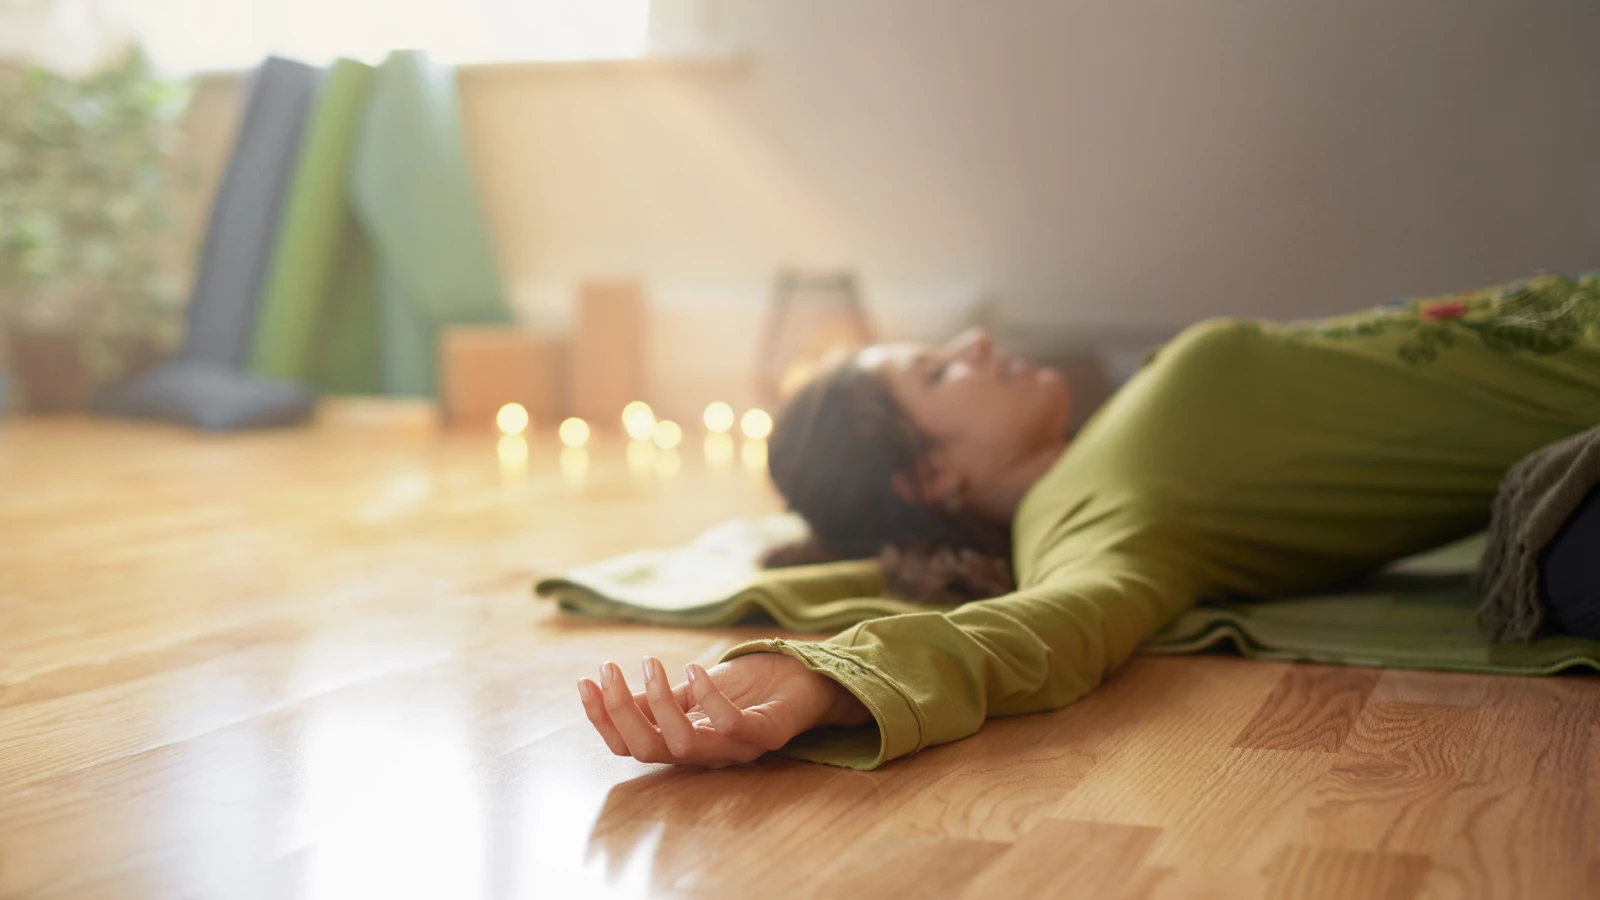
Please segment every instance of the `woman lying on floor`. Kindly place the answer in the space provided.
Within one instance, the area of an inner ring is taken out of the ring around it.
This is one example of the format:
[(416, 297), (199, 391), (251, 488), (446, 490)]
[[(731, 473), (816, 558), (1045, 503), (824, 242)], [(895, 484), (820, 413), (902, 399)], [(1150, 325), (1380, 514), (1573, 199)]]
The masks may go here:
[[(1600, 272), (1577, 279), (1547, 276), (1471, 294), (1400, 304), (1348, 318), (1296, 325), (1218, 319), (1192, 327), (1158, 352), (1069, 444), (1063, 437), (1069, 395), (1060, 376), (999, 352), (981, 331), (938, 349), (901, 345), (871, 347), (808, 385), (785, 410), (769, 444), (771, 478), (788, 503), (810, 524), (815, 545), (780, 554), (777, 563), (880, 556), (894, 591), (909, 598), (973, 600), (953, 610), (871, 619), (821, 643), (769, 639), (736, 646), (709, 672), (693, 664), (675, 688), (658, 659), (644, 659), (644, 691), (634, 694), (614, 662), (578, 685), (588, 717), (613, 752), (646, 761), (721, 767), (781, 748), (800, 758), (862, 768), (975, 733), (988, 717), (1054, 710), (1085, 695), (1161, 626), (1204, 597), (1288, 595), (1326, 587), (1483, 528), (1501, 476), (1523, 455), (1600, 423)], [(1586, 637), (1600, 637), (1600, 609), (1587, 596), (1548, 596), (1548, 621)]]

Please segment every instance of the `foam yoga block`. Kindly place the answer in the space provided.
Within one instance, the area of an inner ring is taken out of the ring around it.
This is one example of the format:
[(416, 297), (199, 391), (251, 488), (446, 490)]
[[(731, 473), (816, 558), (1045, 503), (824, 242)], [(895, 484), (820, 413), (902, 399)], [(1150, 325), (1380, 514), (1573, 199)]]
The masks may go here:
[(390, 394), (431, 396), (436, 390), (436, 347), (441, 329), (451, 324), (507, 324), (511, 321), (483, 222), (461, 135), (454, 71), (434, 65), (419, 51), (394, 52), (375, 72), (353, 153), (350, 189), (351, 207), (375, 254), (383, 385)]
[(320, 86), (303, 137), (294, 174), (281, 215), (276, 244), (255, 328), (251, 367), (259, 375), (308, 383), (327, 391), (370, 393), (380, 390), (376, 303), (371, 253), (346, 204), (350, 168), (361, 112), (369, 94), (373, 68), (353, 60), (340, 60), (331, 67)]
[(506, 403), (522, 404), (535, 428), (552, 428), (565, 414), (564, 396), (567, 342), (514, 328), (463, 326), (446, 329), (441, 340), (440, 395), (447, 422), (451, 427), (472, 430), (489, 430), (495, 426), (497, 411)]
[(616, 427), (620, 413), (627, 403), (641, 399), (644, 386), (644, 303), (642, 293), (635, 282), (588, 282), (580, 288), (573, 354), (573, 407), (576, 415), (609, 428)]
[(318, 69), (297, 62), (270, 57), (254, 75), (235, 145), (211, 213), (195, 285), (187, 312), (187, 327), (181, 358), (241, 368), (247, 363), (263, 281), (277, 235), (281, 202), (298, 156), (303, 127), (318, 80)]

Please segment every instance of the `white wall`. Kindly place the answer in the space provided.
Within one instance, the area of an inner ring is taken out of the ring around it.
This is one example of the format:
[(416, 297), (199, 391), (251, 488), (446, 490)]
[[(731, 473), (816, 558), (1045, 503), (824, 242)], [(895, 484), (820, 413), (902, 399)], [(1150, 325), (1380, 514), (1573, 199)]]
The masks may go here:
[(1404, 293), (1458, 288), (1544, 269), (1568, 270), (1600, 265), (1600, 4), (1570, 0), (755, 0), (741, 7), (752, 55), (742, 64), (483, 70), (462, 75), (468, 125), (508, 281), (526, 308), (559, 319), (569, 283), (596, 274), (638, 274), (667, 305), (721, 304), (737, 312), (673, 331), (678, 345), (702, 327), (716, 336), (655, 365), (656, 370), (744, 366), (723, 338), (747, 324), (774, 268), (787, 261), (859, 266), (880, 308), (902, 307), (924, 291), (949, 295), (968, 284), (992, 288), (1013, 331), (1175, 327), (1213, 313), (1295, 317), (1338, 312)]
[(1600, 6), (1586, 0), (1344, 0), (1332, 2), (1137, 0), (767, 0), (746, 6), (754, 53), (749, 65), (492, 71), (463, 78), (470, 129), (513, 280), (549, 281), (624, 269), (674, 281), (764, 276), (782, 259), (849, 260), (882, 277), (906, 280), (992, 278), (1017, 311), (1055, 319), (1181, 321), (1204, 309), (1262, 312), (1339, 310), (1354, 298), (1597, 261), (1592, 224), (1600, 167)]
[(109, 11), (104, 0), (25, 0), (25, 2), (0, 3), (0, 63), (13, 63), (27, 66), (42, 65), (67, 75), (85, 75), (119, 59), (131, 43), (131, 33)]

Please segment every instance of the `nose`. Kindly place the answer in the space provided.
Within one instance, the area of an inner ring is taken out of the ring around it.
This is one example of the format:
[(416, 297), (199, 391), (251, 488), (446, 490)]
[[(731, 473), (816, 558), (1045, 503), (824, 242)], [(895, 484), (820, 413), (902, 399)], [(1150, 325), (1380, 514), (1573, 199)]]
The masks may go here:
[(988, 359), (994, 351), (993, 338), (987, 330), (982, 328), (971, 328), (961, 333), (947, 345), (947, 350), (953, 358), (960, 359), (974, 365), (979, 365)]

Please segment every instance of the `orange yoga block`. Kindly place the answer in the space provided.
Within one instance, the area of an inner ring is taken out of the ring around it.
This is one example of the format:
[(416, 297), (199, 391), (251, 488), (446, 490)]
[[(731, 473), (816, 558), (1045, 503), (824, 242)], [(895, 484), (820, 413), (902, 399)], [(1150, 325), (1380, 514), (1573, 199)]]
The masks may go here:
[(494, 430), (497, 412), (507, 403), (519, 403), (527, 410), (532, 427), (555, 428), (568, 413), (566, 373), (569, 354), (567, 341), (514, 327), (453, 327), (445, 331), (440, 344), (441, 401), (444, 420), (448, 427), (469, 430)]
[(628, 281), (598, 282), (585, 283), (579, 290), (574, 334), (572, 368), (573, 383), (572, 404), (573, 414), (589, 421), (591, 425), (610, 431), (619, 430), (621, 409), (629, 402), (644, 399), (645, 361), (645, 310), (642, 292), (637, 283)]

